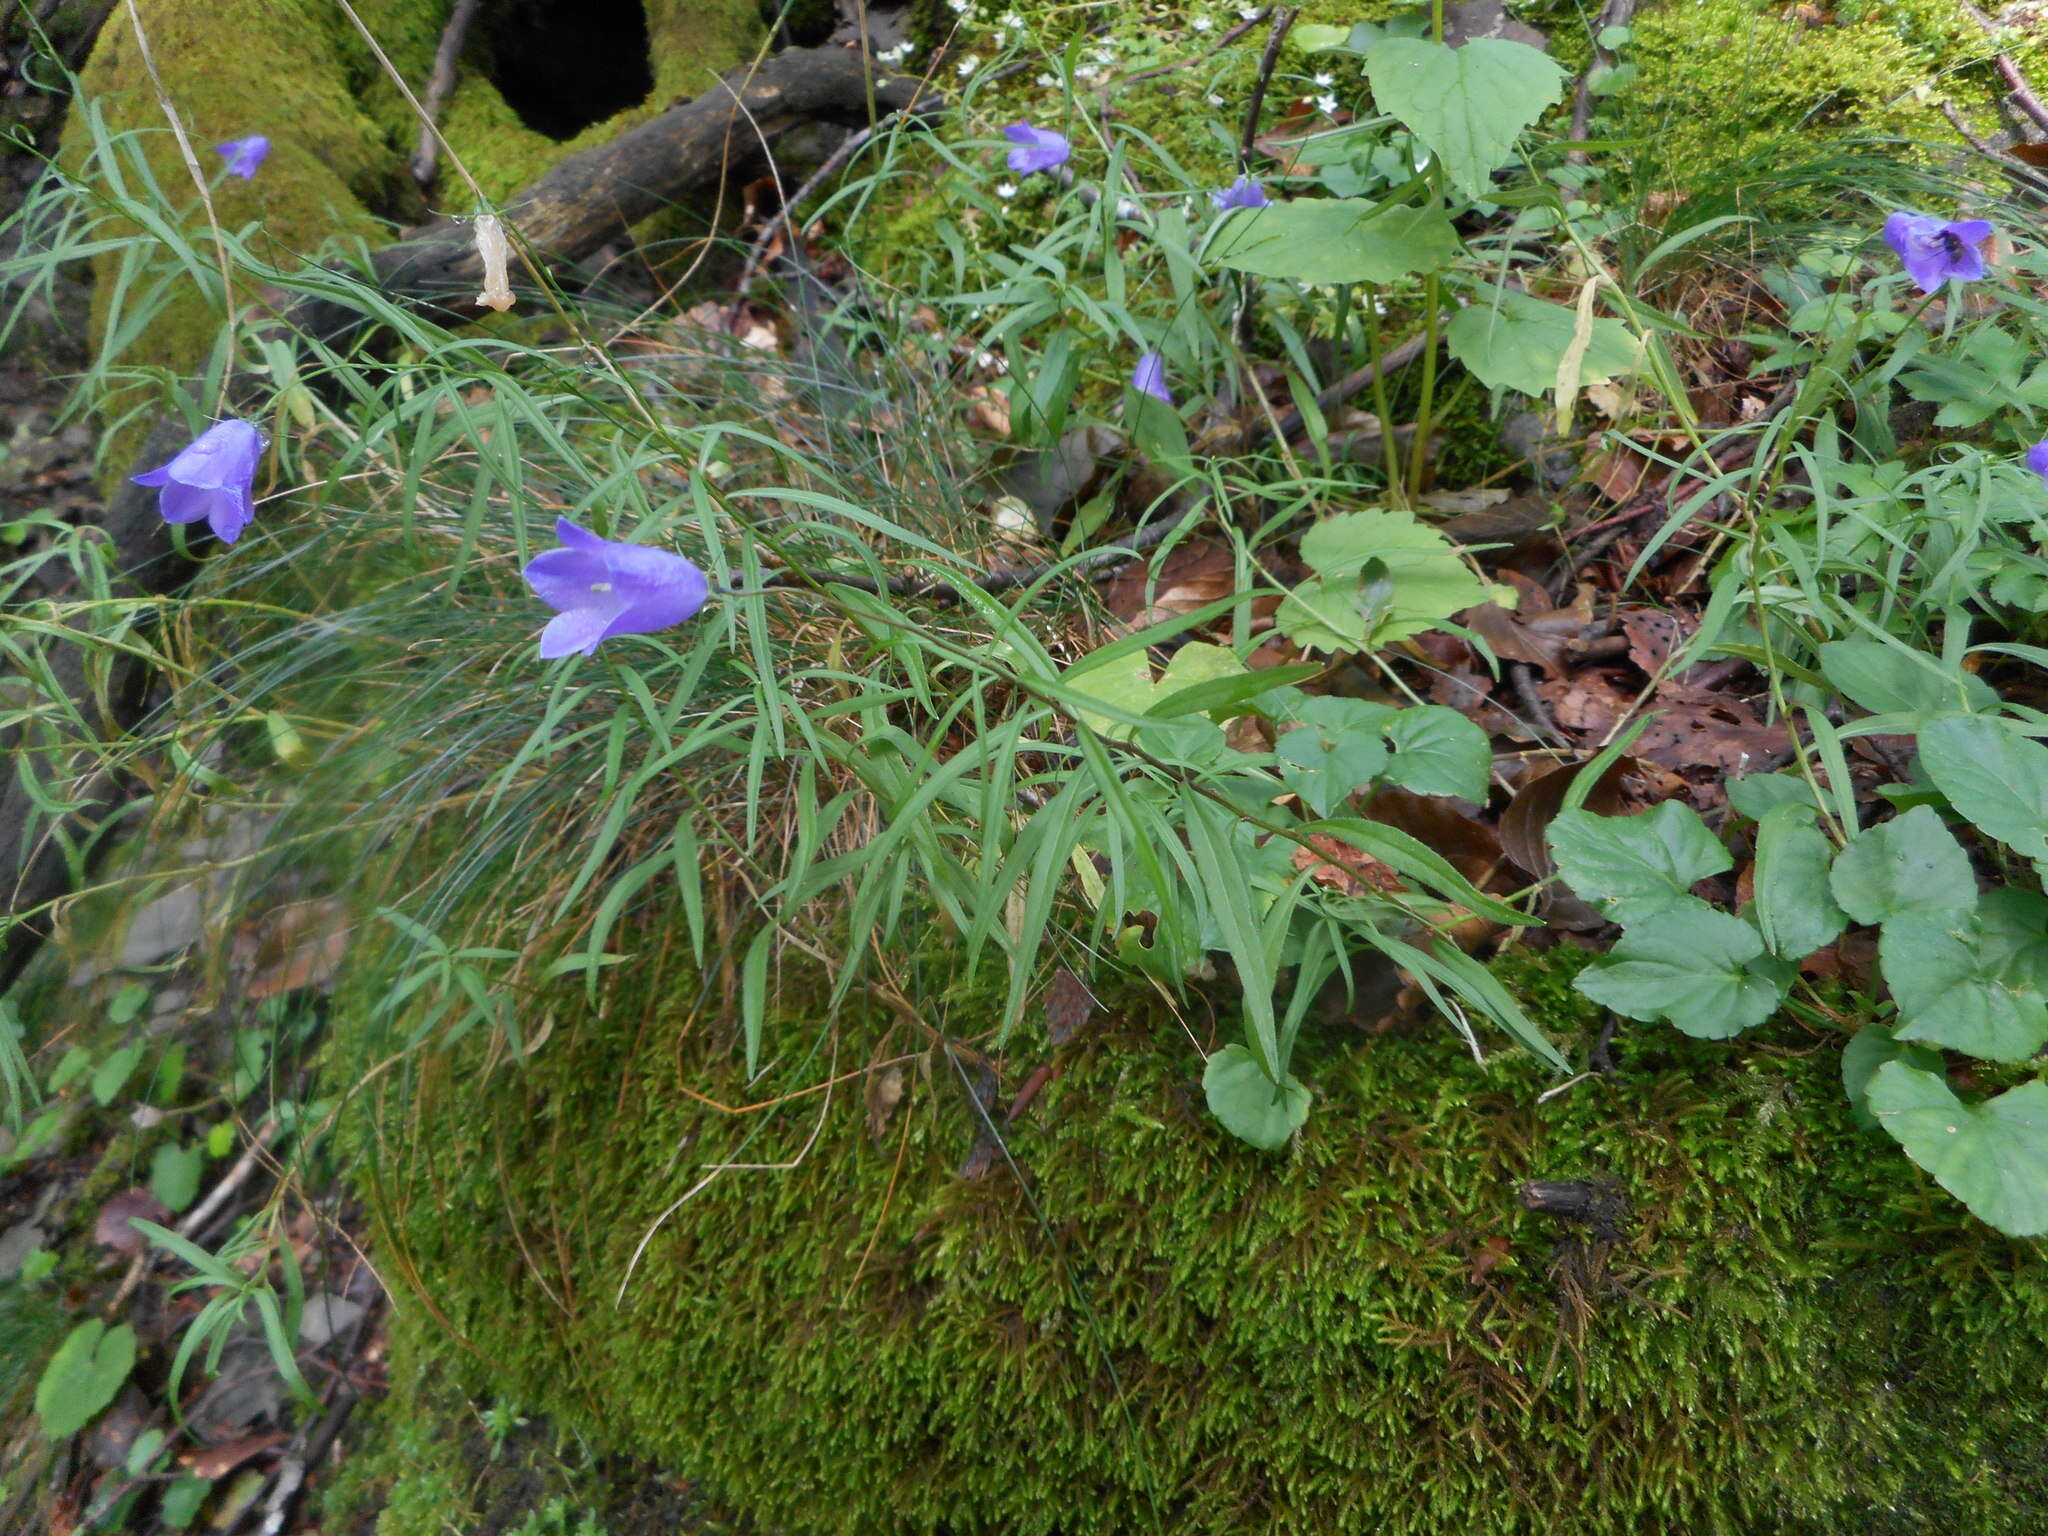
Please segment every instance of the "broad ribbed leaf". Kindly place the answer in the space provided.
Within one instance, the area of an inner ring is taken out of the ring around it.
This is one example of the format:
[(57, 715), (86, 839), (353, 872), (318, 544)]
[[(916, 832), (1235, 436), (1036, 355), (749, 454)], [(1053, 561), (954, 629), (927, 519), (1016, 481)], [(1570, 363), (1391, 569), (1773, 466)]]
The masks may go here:
[(1996, 720), (1979, 715), (1940, 720), (1922, 728), (1918, 738), (1921, 765), (1958, 812), (1985, 833), (2033, 860), (2048, 858), (2048, 750)]
[(1689, 890), (1696, 881), (1732, 868), (1733, 858), (1694, 811), (1677, 801), (1665, 801), (1644, 814), (1627, 817), (1605, 817), (1581, 810), (1561, 812), (1548, 828), (1548, 843), (1560, 873), (1582, 900), (1604, 904), (1609, 917), (1632, 925), (1676, 904), (1690, 901)]
[(1747, 922), (1695, 902), (1689, 908), (1665, 911), (1629, 928), (1606, 962), (1580, 972), (1574, 984), (1584, 995), (1624, 1016), (1645, 1021), (1667, 1020), (1683, 1032), (1701, 1038), (1727, 1038), (1770, 1017), (1789, 988), (1793, 968), (1766, 955), (1761, 937)]
[(1880, 1125), (1900, 1143), (1910, 1158), (1987, 1224), (2010, 1235), (2028, 1237), (2048, 1232), (2048, 1084), (2036, 1079), (1973, 1106), (1958, 1099), (1940, 1076), (1892, 1061), (1878, 1067), (1866, 1098)]
[(1830, 875), (1830, 886), (1841, 907), (1858, 923), (1877, 924), (1905, 915), (1951, 917), (1969, 910), (1977, 900), (1977, 887), (1966, 854), (1932, 807), (1921, 805), (1856, 837), (1838, 854)]

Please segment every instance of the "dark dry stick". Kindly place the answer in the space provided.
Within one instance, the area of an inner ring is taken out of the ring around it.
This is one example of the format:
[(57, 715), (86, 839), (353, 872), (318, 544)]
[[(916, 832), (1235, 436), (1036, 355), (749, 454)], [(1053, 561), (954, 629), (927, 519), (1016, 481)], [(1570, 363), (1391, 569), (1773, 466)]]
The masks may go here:
[(1116, 77), (1096, 88), (1098, 97), (1105, 98), (1110, 91), (1137, 82), (1162, 76), (1212, 59), (1272, 15), (1272, 7), (1267, 7), (1258, 11), (1221, 35), (1213, 46), (1202, 53)]
[(1272, 12), (1272, 28), (1262, 55), (1248, 104), (1240, 144), (1238, 158), (1241, 170), (1249, 171), (1262, 115), (1263, 100), (1287, 32), (1298, 12), (1298, 8), (1282, 6)]
[(480, 0), (458, 0), (439, 41), (423, 101), (426, 121), (422, 122), (416, 151), (410, 165), (411, 175), (423, 190), (430, 186), (436, 174), (440, 142), (437, 126), (443, 106), (455, 83), (457, 62), (469, 28), (479, 7)]
[(778, 211), (765, 225), (753, 244), (737, 284), (737, 293), (742, 296), (747, 294), (771, 243), (779, 231), (787, 229), (792, 239), (801, 239), (801, 233), (791, 221), (795, 210), (829, 178), (844, 168), (863, 145), (870, 141), (878, 130), (894, 119), (893, 112), (873, 126), (854, 131), (829, 155), (825, 162), (788, 197)]

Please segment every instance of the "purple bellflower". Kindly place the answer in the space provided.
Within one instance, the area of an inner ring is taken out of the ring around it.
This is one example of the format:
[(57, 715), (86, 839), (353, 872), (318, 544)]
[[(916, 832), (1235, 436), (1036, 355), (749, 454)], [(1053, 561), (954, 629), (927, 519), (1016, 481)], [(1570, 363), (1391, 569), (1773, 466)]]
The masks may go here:
[(602, 640), (619, 634), (644, 634), (670, 627), (694, 616), (708, 600), (709, 586), (704, 572), (687, 558), (667, 551), (604, 539), (561, 517), (555, 527), (563, 547), (540, 554), (527, 564), (522, 574), (529, 585), (558, 614), (541, 632), (539, 655), (544, 659), (595, 652)]
[(1985, 276), (1986, 267), (1980, 246), (1994, 233), (1992, 223), (1983, 220), (1943, 221), (1936, 217), (1899, 211), (1888, 216), (1882, 231), (1886, 242), (1899, 257), (1909, 277), (1924, 295), (1936, 292), (1947, 280), (1974, 281)]
[(1211, 201), (1219, 210), (1256, 209), (1271, 206), (1271, 201), (1258, 181), (1248, 175), (1240, 175), (1226, 190), (1210, 193)]
[(2048, 483), (2048, 438), (2031, 446), (2024, 457), (2027, 468), (2042, 478), (2044, 483)]
[(1170, 406), (1174, 404), (1173, 399), (1166, 386), (1164, 364), (1161, 354), (1153, 351), (1141, 354), (1130, 380), (1131, 386), (1139, 392), (1159, 400)]
[(1007, 154), (1007, 165), (1011, 171), (1021, 174), (1053, 170), (1066, 162), (1071, 152), (1069, 141), (1058, 132), (1034, 127), (1027, 122), (1020, 121), (1004, 128), (1005, 137), (1015, 146)]
[(256, 134), (222, 143), (214, 147), (225, 159), (227, 173), (248, 180), (253, 179), (271, 148), (269, 138)]
[(260, 433), (247, 422), (231, 418), (209, 428), (163, 466), (132, 478), (135, 484), (160, 489), (159, 509), (166, 522), (188, 524), (204, 519), (221, 541), (232, 545), (253, 519), (252, 483), (264, 447)]

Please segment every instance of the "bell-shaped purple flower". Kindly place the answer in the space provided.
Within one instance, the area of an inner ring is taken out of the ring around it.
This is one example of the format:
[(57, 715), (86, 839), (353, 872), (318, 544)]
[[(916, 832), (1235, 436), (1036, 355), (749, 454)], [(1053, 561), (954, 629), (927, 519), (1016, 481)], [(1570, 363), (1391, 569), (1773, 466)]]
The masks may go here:
[(1131, 386), (1139, 392), (1159, 400), (1170, 406), (1174, 403), (1166, 384), (1163, 356), (1155, 351), (1141, 354), (1130, 380)]
[(564, 547), (539, 554), (524, 567), (523, 577), (539, 597), (558, 612), (541, 633), (539, 653), (544, 660), (575, 653), (592, 654), (603, 640), (615, 635), (651, 633), (687, 620), (701, 610), (710, 595), (706, 574), (687, 558), (667, 551), (604, 539), (561, 517), (555, 530)]
[(1258, 181), (1248, 175), (1240, 175), (1226, 190), (1210, 193), (1212, 202), (1218, 210), (1255, 209), (1271, 206), (1271, 201)]
[(222, 542), (232, 544), (253, 519), (252, 483), (264, 447), (260, 433), (247, 422), (231, 418), (209, 428), (165, 465), (132, 478), (135, 484), (160, 489), (159, 509), (166, 522), (188, 524), (204, 519)]
[(271, 149), (269, 138), (258, 133), (216, 145), (216, 151), (224, 157), (228, 174), (248, 180), (253, 178)]
[(1901, 261), (1908, 275), (1923, 294), (1932, 294), (1950, 279), (1965, 282), (1981, 279), (1987, 270), (1980, 246), (1993, 234), (1993, 225), (1986, 220), (1943, 221), (1936, 217), (1900, 211), (1889, 215), (1883, 228), (1884, 239)]
[(1064, 164), (1070, 156), (1071, 146), (1064, 136), (1051, 130), (1036, 128), (1023, 120), (1004, 128), (1005, 137), (1015, 146), (1007, 154), (1007, 165), (1011, 171), (1021, 174), (1052, 170)]
[(2044, 483), (2048, 483), (2048, 438), (2030, 446), (2025, 456), (2025, 461), (2027, 468), (2042, 478)]

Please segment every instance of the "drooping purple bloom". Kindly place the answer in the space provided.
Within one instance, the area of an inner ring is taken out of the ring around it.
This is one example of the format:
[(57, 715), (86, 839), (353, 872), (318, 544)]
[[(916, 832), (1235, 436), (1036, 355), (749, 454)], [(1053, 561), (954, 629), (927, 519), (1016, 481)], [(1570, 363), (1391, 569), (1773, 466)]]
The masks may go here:
[(1166, 386), (1163, 357), (1158, 352), (1146, 352), (1141, 355), (1131, 377), (1130, 383), (1135, 390), (1159, 400), (1170, 406), (1175, 402)]
[(252, 179), (270, 151), (270, 141), (264, 135), (254, 134), (217, 145), (215, 150), (225, 158), (227, 173), (247, 180)]
[(561, 517), (555, 530), (564, 547), (539, 554), (524, 567), (523, 575), (529, 586), (558, 614), (541, 632), (539, 655), (546, 660), (574, 653), (592, 654), (603, 640), (619, 634), (646, 634), (669, 627), (694, 616), (708, 600), (709, 586), (704, 572), (687, 558), (667, 551), (604, 539)]
[(1054, 131), (1034, 127), (1027, 122), (1020, 121), (1003, 129), (1005, 136), (1015, 147), (1008, 152), (1007, 163), (1010, 170), (1019, 174), (1048, 171), (1063, 165), (1070, 156), (1071, 146), (1064, 136)]
[(1993, 224), (1984, 220), (1943, 221), (1936, 217), (1900, 211), (1889, 215), (1883, 229), (1884, 239), (1900, 259), (1909, 277), (1924, 295), (1934, 293), (1949, 279), (1965, 282), (1981, 279), (1987, 271), (1980, 246), (1993, 234)]
[(247, 422), (231, 418), (209, 428), (162, 467), (133, 477), (133, 483), (160, 490), (159, 509), (166, 522), (188, 524), (204, 519), (221, 542), (232, 544), (253, 519), (252, 483), (264, 447), (260, 433)]
[(2048, 438), (2031, 446), (2024, 457), (2027, 468), (2042, 478), (2044, 483), (2048, 483)]
[(1271, 205), (1271, 201), (1258, 181), (1248, 175), (1241, 175), (1226, 190), (1210, 193), (1212, 203), (1220, 210), (1265, 208)]

